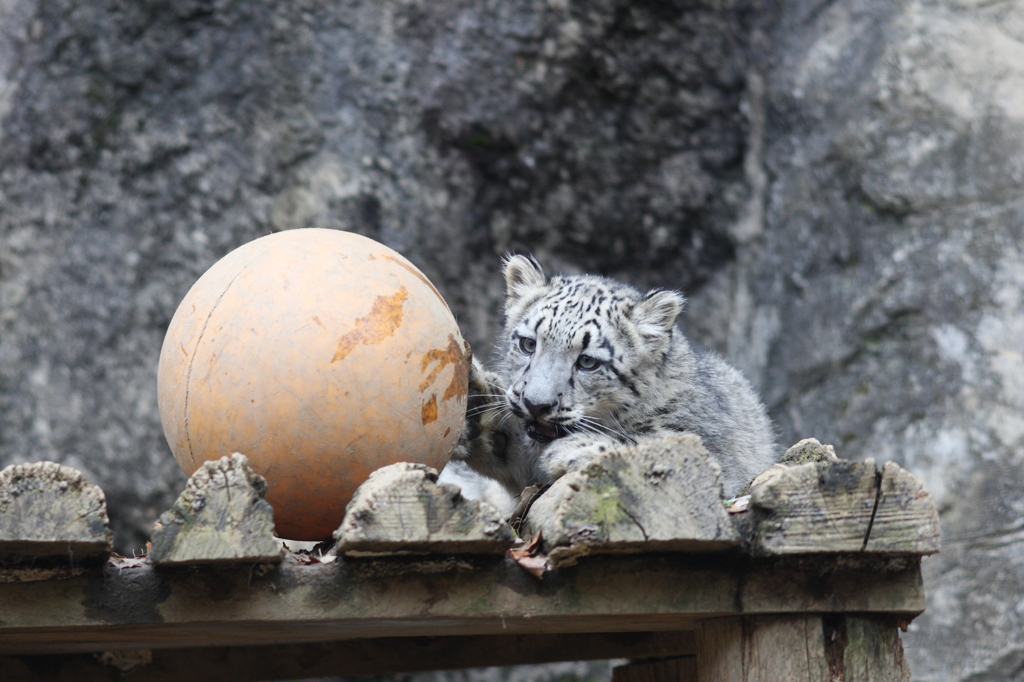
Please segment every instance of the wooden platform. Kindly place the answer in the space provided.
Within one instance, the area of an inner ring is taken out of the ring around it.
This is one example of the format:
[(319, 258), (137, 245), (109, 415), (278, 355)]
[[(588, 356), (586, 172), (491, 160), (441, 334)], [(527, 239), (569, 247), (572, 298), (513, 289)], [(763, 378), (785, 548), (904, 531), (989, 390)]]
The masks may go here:
[[(490, 511), (437, 484), (431, 471), (413, 467), (371, 479), (336, 536), (338, 551), (323, 556), (267, 550), (268, 525), (225, 510), (260, 509), (261, 484), (241, 456), (206, 465), (220, 467), (218, 477), (196, 475), (175, 509), (161, 517), (153, 536), (164, 558), (127, 559), (109, 555), (109, 536), (94, 524), (34, 524), (30, 520), (72, 517), (51, 512), (56, 504), (76, 511), (103, 494), (52, 463), (0, 473), (0, 510), (24, 521), (0, 539), (0, 680), (28, 680), (268, 680), (587, 659), (680, 659), (674, 664), (639, 663), (616, 672), (617, 682), (633, 677), (687, 680), (908, 680), (896, 629), (925, 609), (919, 557), (938, 550), (938, 520), (926, 491), (902, 468), (826, 460), (782, 468), (729, 510), (711, 488), (691, 484), (718, 475), (696, 440), (661, 443), (653, 470), (641, 452), (627, 462), (613, 456), (581, 477), (566, 476), (527, 510), (523, 529), (541, 528), (540, 534), (504, 553), (512, 537)], [(678, 477), (686, 499), (660, 493)], [(52, 550), (63, 541), (81, 549), (77, 556)], [(215, 490), (195, 486), (213, 479), (224, 482)]]

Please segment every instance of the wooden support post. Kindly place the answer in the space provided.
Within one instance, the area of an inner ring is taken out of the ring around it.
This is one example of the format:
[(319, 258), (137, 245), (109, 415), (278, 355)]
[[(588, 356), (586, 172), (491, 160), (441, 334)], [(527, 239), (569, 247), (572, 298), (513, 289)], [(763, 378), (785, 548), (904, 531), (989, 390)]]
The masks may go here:
[(714, 619), (701, 622), (697, 631), (697, 682), (761, 682), (765, 680), (785, 680), (789, 682), (909, 682), (910, 676), (895, 623), (890, 620), (841, 614), (809, 614), (778, 616), (749, 616)]

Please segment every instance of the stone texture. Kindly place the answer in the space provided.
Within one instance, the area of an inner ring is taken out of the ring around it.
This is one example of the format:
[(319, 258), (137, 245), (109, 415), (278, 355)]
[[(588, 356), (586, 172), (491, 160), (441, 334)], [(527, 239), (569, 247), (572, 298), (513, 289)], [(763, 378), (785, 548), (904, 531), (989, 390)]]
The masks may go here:
[(922, 480), (941, 513), (943, 552), (924, 561), (930, 607), (904, 637), (916, 680), (1008, 680), (1024, 665), (1024, 556), (1020, 544), (1024, 499), (1024, 247), (1024, 7), (1013, 0), (831, 0), (653, 2), (599, 1), (291, 2), (2, 0), (0, 4), (0, 464), (50, 459), (79, 469), (104, 488), (119, 548), (137, 548), (185, 481), (163, 444), (156, 410), (155, 367), (163, 331), (186, 288), (219, 256), (268, 230), (310, 225), (358, 230), (404, 252), (434, 280), (451, 304), (476, 351), (485, 355), (503, 285), (493, 274), (504, 250), (533, 251), (549, 266), (618, 274), (640, 285), (676, 286), (691, 295), (686, 330), (739, 365), (766, 394), (783, 443), (814, 435), (849, 457), (896, 461)]

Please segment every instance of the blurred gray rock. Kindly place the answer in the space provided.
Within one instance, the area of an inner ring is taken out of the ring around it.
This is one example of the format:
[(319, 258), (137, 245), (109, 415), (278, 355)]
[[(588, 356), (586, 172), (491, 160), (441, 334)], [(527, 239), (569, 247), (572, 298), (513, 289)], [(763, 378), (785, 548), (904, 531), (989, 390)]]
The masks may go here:
[(505, 251), (531, 251), (551, 270), (594, 271), (688, 292), (687, 331), (740, 366), (766, 395), (785, 445), (809, 436), (834, 445), (840, 457), (894, 459), (923, 480), (940, 507), (944, 552), (924, 562), (930, 606), (904, 637), (916, 680), (1014, 680), (1024, 668), (1024, 105), (1024, 6), (1014, 0), (728, 0), (294, 1), (234, 3), (218, 0), (0, 0), (0, 464), (49, 459), (80, 469), (105, 491), (119, 548), (138, 547), (185, 483), (164, 442), (156, 409), (155, 369), (163, 332), (184, 292), (216, 259), (242, 243), (274, 230), (316, 226), (360, 231), (405, 253), (441, 288), (478, 353), (486, 354), (504, 289), (496, 270)]
[(485, 355), (503, 290), (499, 257), (509, 250), (534, 251), (553, 269), (569, 265), (694, 286), (733, 256), (727, 226), (743, 194), (745, 26), (750, 10), (609, 0), (576, 6), (566, 2), (301, 2), (5, 0), (0, 9), (0, 464), (48, 458), (78, 468), (105, 490), (121, 551), (142, 545), (153, 522), (184, 487), (184, 478), (167, 452), (156, 409), (155, 372), (162, 336), (179, 301), (198, 276), (227, 251), (271, 231), (310, 226), (347, 229), (378, 239), (412, 258), (444, 293), (472, 344)]
[(924, 561), (929, 608), (904, 637), (915, 680), (1019, 680), (1024, 669), (1024, 329), (1024, 7), (1019, 2), (840, 0), (829, 3), (787, 2), (770, 27), (764, 57), (752, 62), (764, 84), (763, 166), (765, 174), (761, 236), (740, 248), (735, 264), (722, 269), (718, 288), (729, 290), (730, 313), (718, 336), (720, 347), (740, 361), (762, 387), (786, 444), (809, 435), (834, 445), (840, 457), (895, 460), (921, 478), (939, 506), (943, 535), (943, 553)]

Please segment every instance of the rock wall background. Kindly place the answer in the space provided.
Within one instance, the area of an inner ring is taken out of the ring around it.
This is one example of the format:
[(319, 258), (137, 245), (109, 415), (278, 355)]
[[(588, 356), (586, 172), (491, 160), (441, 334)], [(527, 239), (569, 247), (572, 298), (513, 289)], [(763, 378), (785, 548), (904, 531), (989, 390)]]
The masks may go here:
[(897, 460), (923, 478), (940, 505), (945, 550), (924, 563), (930, 606), (904, 637), (916, 680), (1024, 680), (1024, 7), (1014, 0), (572, 0), (456, 1), (0, 0), (0, 465), (49, 458), (78, 468), (107, 492), (120, 549), (138, 547), (185, 482), (164, 443), (156, 409), (155, 370), (163, 332), (186, 288), (226, 251), (270, 231), (309, 226), (354, 230), (385, 242), (415, 261), (445, 294), (478, 352), (494, 332), (503, 287), (496, 270), (505, 251), (533, 251), (550, 270), (589, 270), (688, 292), (687, 331), (743, 368), (766, 396), (785, 444), (809, 435), (834, 444), (842, 456)]

